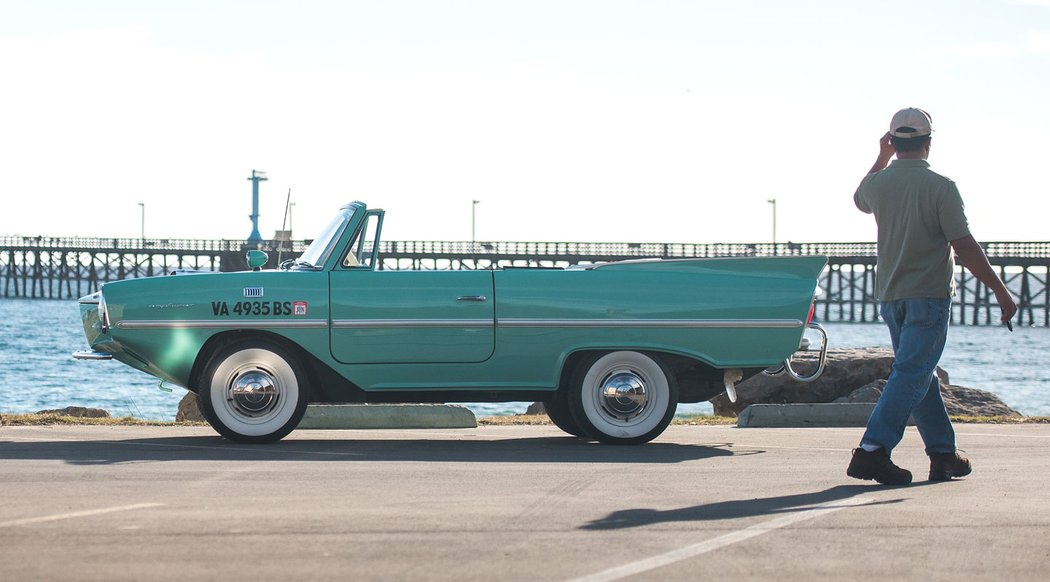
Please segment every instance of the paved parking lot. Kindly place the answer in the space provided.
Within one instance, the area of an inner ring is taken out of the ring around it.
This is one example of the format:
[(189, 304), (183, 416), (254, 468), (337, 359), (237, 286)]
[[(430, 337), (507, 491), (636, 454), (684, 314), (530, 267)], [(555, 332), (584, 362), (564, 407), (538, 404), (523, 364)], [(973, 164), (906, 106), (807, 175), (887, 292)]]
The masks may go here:
[(945, 484), (925, 482), (926, 459), (913, 428), (894, 459), (917, 474), (916, 484), (898, 489), (845, 478), (845, 467), (862, 429), (741, 429), (733, 427), (673, 426), (655, 442), (633, 448), (583, 443), (550, 427), (531, 426), (444, 430), (298, 431), (275, 445), (247, 446), (220, 440), (209, 428), (141, 427), (0, 427), (0, 571), (5, 580), (331, 580), (520, 580), (871, 579), (1044, 579), (1050, 563), (1049, 425), (959, 425), (959, 442), (975, 462), (973, 476)]

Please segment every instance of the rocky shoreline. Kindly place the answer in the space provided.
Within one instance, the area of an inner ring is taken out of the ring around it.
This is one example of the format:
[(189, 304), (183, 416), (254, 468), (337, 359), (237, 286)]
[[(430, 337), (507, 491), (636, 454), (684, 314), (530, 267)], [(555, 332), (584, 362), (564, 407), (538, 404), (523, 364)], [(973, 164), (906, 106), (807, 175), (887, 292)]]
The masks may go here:
[[(737, 385), (738, 402), (732, 402), (723, 394), (711, 400), (716, 416), (737, 416), (750, 404), (876, 403), (891, 370), (894, 358), (890, 348), (828, 349), (826, 367), (820, 378), (810, 383), (800, 383), (785, 375), (771, 376), (760, 374)], [(974, 388), (950, 384), (948, 372), (939, 367), (936, 370), (948, 415), (982, 417), (988, 416), (1017, 417), (1024, 416), (1006, 404), (992, 392)], [(816, 368), (817, 354), (804, 352), (792, 360), (799, 373), (807, 373)]]

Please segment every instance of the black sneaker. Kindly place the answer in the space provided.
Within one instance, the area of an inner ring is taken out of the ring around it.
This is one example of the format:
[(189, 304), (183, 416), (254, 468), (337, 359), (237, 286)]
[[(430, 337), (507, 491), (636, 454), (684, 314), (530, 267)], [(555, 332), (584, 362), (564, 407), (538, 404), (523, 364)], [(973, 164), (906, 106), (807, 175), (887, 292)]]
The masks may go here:
[(934, 481), (946, 481), (956, 477), (962, 477), (971, 473), (972, 469), (970, 461), (965, 457), (961, 456), (957, 451), (952, 453), (934, 453), (929, 455), (930, 459), (930, 467), (929, 480)]
[(881, 484), (892, 485), (906, 485), (912, 482), (912, 474), (908, 471), (897, 466), (891, 461), (884, 448), (871, 452), (866, 451), (862, 448), (855, 448), (852, 458), (847, 470), (847, 475), (854, 478), (866, 480), (874, 480)]

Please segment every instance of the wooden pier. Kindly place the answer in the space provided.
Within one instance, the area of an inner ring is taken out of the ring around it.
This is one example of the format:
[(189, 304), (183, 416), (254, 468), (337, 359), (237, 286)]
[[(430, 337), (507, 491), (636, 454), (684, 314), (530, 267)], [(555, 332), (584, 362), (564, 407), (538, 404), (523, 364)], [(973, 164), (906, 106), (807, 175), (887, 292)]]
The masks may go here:
[[(628, 259), (745, 256), (827, 255), (830, 263), (820, 277), (816, 315), (819, 320), (833, 322), (879, 322), (878, 305), (874, 298), (875, 268), (875, 243), (771, 243), (741, 244), (516, 242), (385, 241), (380, 244), (381, 269), (394, 270), (490, 269), (502, 267), (562, 267)], [(243, 240), (135, 239), (33, 237), (0, 237), (0, 298), (74, 299), (93, 292), (106, 282), (128, 278), (165, 275), (178, 270), (229, 271), (245, 269)], [(1050, 327), (1050, 242), (993, 242), (984, 244), (986, 255), (1019, 300), (1017, 324)], [(956, 273), (958, 293), (953, 304), (953, 321), (958, 324), (981, 325), (998, 323), (998, 309), (992, 293), (961, 268)], [(262, 241), (261, 248), (271, 253), (271, 267), (281, 259), (297, 256), (306, 248), (307, 241)]]

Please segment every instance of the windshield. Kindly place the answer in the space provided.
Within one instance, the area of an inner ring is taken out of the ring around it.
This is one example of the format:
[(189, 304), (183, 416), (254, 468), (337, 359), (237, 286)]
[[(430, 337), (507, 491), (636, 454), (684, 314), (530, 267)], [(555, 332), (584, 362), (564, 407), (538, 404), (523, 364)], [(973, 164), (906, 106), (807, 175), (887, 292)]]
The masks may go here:
[(298, 265), (307, 265), (315, 267), (322, 267), (333, 247), (343, 230), (355, 213), (356, 207), (350, 206), (342, 209), (295, 262)]

